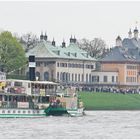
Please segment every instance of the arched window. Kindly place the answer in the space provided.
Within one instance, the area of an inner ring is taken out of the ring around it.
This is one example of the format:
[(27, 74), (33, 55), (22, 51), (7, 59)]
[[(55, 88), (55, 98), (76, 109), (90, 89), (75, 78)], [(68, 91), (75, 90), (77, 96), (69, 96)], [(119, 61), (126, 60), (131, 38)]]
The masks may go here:
[(75, 74), (75, 81), (77, 81), (77, 74)]
[(74, 79), (74, 74), (72, 74), (72, 82)]
[(39, 81), (40, 78), (40, 73), (38, 72), (36, 72), (36, 78), (37, 76)]
[(78, 81), (80, 81), (80, 74), (78, 74)]
[(59, 82), (59, 72), (57, 72), (57, 79)]
[(84, 81), (84, 75), (82, 74), (81, 76), (83, 77), (81, 78), (83, 83)]
[(62, 71), (60, 74), (60, 80), (62, 80)]
[(49, 80), (54, 80), (53, 69), (51, 72), (51, 78), (50, 76), (51, 79)]
[(68, 81), (70, 81), (70, 73), (68, 73)]
[(67, 76), (65, 78), (67, 82), (68, 80), (68, 74), (67, 72), (65, 76)]
[(44, 80), (48, 81), (49, 79), (49, 74), (50, 73), (46, 72), (44, 74)]
[(91, 74), (89, 74), (89, 81), (91, 84)]
[(65, 81), (65, 72), (63, 72), (62, 75), (62, 81)]
[(86, 74), (86, 82), (88, 82), (88, 74)]
[(96, 76), (92, 76), (92, 82), (95, 82), (94, 78), (95, 79), (94, 77)]

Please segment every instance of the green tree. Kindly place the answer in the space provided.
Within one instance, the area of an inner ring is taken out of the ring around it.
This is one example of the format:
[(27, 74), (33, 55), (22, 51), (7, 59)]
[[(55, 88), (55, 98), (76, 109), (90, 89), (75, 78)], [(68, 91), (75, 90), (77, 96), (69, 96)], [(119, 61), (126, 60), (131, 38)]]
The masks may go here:
[(7, 73), (18, 69), (24, 65), (26, 64), (27, 60), (25, 56), (25, 53), (21, 45), (17, 40), (15, 37), (13, 37), (11, 33), (7, 31), (3, 31), (5, 32), (0, 33), (0, 69), (5, 72)]

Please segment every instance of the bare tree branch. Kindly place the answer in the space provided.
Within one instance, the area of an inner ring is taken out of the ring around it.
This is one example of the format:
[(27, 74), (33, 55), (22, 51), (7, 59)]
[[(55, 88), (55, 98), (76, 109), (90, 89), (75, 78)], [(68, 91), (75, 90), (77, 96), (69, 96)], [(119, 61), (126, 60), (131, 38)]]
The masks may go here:
[(39, 40), (38, 40), (37, 36), (31, 33), (27, 33), (27, 34), (22, 35), (20, 39), (20, 43), (24, 44), (26, 48), (25, 49), (26, 52), (31, 49), (34, 48), (37, 44)]
[(88, 52), (91, 56), (96, 58), (100, 58), (104, 52), (106, 45), (105, 41), (99, 38), (94, 38), (93, 40), (89, 41), (89, 40), (84, 38), (84, 39), (78, 41), (78, 43), (77, 43), (79, 47), (80, 48)]

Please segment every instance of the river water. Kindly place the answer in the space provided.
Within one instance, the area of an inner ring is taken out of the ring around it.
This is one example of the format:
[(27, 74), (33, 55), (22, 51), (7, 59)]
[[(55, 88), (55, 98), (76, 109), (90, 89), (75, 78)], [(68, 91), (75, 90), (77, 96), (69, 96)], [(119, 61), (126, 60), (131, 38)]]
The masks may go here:
[(110, 139), (117, 138), (115, 139), (124, 138), (128, 139), (131, 138), (140, 138), (140, 111), (86, 111), (86, 115), (83, 117), (52, 117), (52, 116), (44, 118), (1, 118), (0, 121), (0, 139), (5, 139), (3, 138), (10, 139), (42, 139), (94, 139), (92, 138), (100, 139), (104, 138), (105, 139), (112, 138)]

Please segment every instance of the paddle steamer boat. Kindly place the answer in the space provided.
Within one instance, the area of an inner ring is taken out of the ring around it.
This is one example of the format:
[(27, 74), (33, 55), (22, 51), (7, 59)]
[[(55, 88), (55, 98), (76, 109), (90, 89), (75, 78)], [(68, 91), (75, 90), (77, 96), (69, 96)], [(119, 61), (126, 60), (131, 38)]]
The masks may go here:
[(76, 95), (75, 89), (71, 88), (67, 88), (64, 92), (59, 92), (57, 91), (61, 89), (58, 83), (56, 83), (48, 81), (38, 81), (22, 80), (8, 79), (10, 80), (6, 80), (6, 82), (5, 86), (0, 92), (0, 118), (6, 118), (13, 117), (11, 118), (22, 117), (45, 117), (51, 115), (59, 116), (60, 115), (78, 116), (82, 116), (84, 112), (82, 103), (78, 98), (77, 93)]

